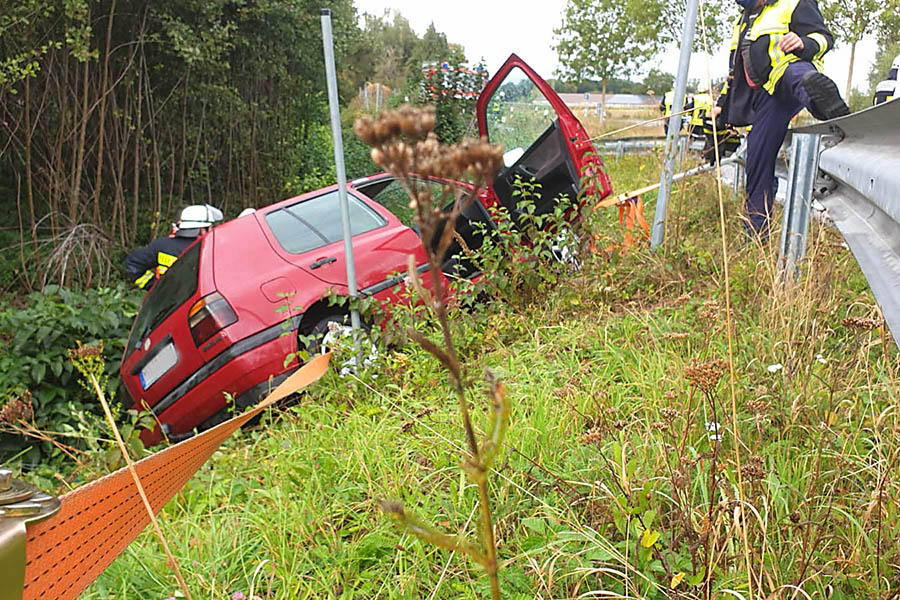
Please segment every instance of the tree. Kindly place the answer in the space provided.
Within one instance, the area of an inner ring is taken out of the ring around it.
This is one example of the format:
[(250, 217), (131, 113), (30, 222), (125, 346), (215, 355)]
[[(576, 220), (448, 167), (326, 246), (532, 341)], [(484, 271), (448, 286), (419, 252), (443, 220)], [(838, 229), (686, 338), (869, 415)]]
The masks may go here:
[(602, 92), (605, 97), (608, 80), (613, 77), (627, 77), (644, 61), (652, 56), (660, 46), (657, 25), (662, 13), (662, 5), (654, 1), (624, 0), (568, 0), (564, 14), (562, 26), (554, 31), (559, 40), (554, 47), (558, 54), (561, 66), (560, 75), (567, 80), (579, 83), (592, 77), (600, 78)]
[(655, 95), (661, 96), (674, 87), (674, 75), (655, 68), (652, 68), (644, 79), (642, 86), (645, 93), (649, 93), (651, 89)]
[(850, 98), (852, 87), (852, 77), (854, 68), (856, 47), (858, 43), (869, 31), (871, 26), (878, 22), (879, 14), (882, 9), (883, 0), (829, 0), (823, 4), (823, 13), (829, 26), (835, 34), (850, 44), (850, 58), (845, 97)]
[(882, 9), (876, 21), (877, 38), (880, 48), (892, 44), (900, 43), (900, 0), (886, 0)]
[(869, 90), (869, 95), (873, 97), (877, 84), (885, 79), (888, 74), (894, 58), (900, 55), (900, 41), (879, 46), (875, 59), (871, 66), (868, 76)]
[[(731, 34), (735, 3), (731, 0), (705, 0), (700, 2), (693, 47), (694, 51), (708, 51), (712, 54), (724, 41)], [(663, 2), (660, 7), (661, 13), (659, 21), (661, 26), (658, 32), (659, 43), (663, 45), (680, 47), (686, 13), (686, 2)]]
[(410, 60), (421, 41), (411, 27), (407, 19), (399, 13), (386, 10), (382, 16), (364, 14), (363, 34), (356, 52), (350, 62), (360, 75), (358, 86), (368, 81), (375, 81), (395, 90), (404, 87), (410, 75)]

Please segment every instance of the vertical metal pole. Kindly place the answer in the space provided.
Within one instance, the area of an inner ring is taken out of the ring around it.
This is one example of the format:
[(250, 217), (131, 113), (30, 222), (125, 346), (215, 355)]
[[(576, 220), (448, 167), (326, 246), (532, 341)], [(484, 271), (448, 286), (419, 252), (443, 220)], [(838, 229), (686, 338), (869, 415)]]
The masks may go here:
[(736, 162), (732, 165), (734, 166), (732, 187), (733, 199), (738, 200), (740, 197), (740, 192), (743, 182), (743, 168), (741, 162)]
[(624, 142), (620, 140), (616, 144), (616, 149), (615, 160), (617, 161), (623, 156), (624, 150)]
[(787, 196), (785, 203), (780, 245), (779, 263), (784, 284), (793, 283), (799, 275), (799, 265), (805, 256), (812, 197), (817, 172), (821, 136), (817, 134), (802, 134), (794, 133), (792, 137)]
[(656, 248), (664, 242), (668, 198), (678, 151), (678, 140), (682, 123), (681, 111), (683, 110), (687, 80), (694, 38), (698, 7), (698, 0), (687, 0), (686, 13), (680, 50), (679, 66), (676, 78), (673, 103), (673, 113), (668, 122), (668, 129), (665, 148), (665, 165), (660, 177), (660, 184), (651, 237), (651, 248)]
[[(331, 19), (331, 11), (327, 9), (321, 9), (321, 22), (323, 37), (324, 55), (334, 149), (334, 153), (339, 194), (339, 205), (343, 231), (344, 249), (348, 287), (348, 291), (351, 298), (357, 298), (357, 288), (349, 213), (349, 204), (348, 200), (340, 118), (340, 112), (334, 58)], [(351, 311), (351, 327), (357, 330), (360, 326), (360, 318), (358, 312), (354, 307)]]

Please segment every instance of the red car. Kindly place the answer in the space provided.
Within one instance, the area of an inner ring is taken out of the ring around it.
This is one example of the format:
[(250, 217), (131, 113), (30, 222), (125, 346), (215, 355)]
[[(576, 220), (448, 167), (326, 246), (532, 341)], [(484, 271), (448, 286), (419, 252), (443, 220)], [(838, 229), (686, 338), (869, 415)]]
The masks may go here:
[[(343, 310), (323, 299), (328, 290), (348, 294), (341, 226), (337, 205), (337, 185), (277, 203), (216, 227), (187, 249), (145, 298), (127, 342), (120, 373), (134, 408), (152, 410), (170, 440), (179, 440), (220, 421), (228, 413), (224, 392), (232, 394), (238, 407), (254, 404), (271, 384), (279, 382), (297, 367), (296, 360), (285, 367), (285, 356), (298, 350), (298, 335), (324, 334), (330, 321), (343, 320)], [(599, 172), (599, 194), (606, 196), (613, 190), (584, 128), (549, 85), (513, 54), (486, 86), (476, 104), (479, 133), (509, 149), (504, 158), (506, 166), (455, 226), (470, 248), (481, 246), (473, 221), (494, 226), (488, 209), (500, 203), (516, 214), (512, 186), (517, 175), (540, 182), (543, 196), (536, 212), (552, 211), (558, 196), (577, 197), (580, 176), (590, 164)], [(425, 252), (414, 228), (407, 198), (390, 174), (382, 174), (353, 181), (348, 187), (357, 281), (360, 293), (388, 303), (400, 300), (397, 291), (411, 253), (424, 272)], [(141, 436), (146, 444), (158, 443), (164, 437), (158, 427)], [(474, 275), (470, 267), (463, 275)]]

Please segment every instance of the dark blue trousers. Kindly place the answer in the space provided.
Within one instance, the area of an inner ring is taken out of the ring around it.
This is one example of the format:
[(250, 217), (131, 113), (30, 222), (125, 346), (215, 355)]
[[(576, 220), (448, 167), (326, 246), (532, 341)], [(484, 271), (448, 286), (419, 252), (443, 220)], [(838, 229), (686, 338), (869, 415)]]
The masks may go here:
[(804, 74), (816, 68), (808, 61), (797, 61), (788, 65), (787, 70), (777, 84), (772, 95), (761, 89), (754, 93), (752, 104), (754, 112), (752, 127), (747, 137), (746, 186), (746, 213), (751, 231), (765, 240), (768, 234), (769, 221), (777, 184), (774, 172), (777, 155), (785, 137), (791, 119), (804, 107), (810, 107), (810, 99), (801, 83)]

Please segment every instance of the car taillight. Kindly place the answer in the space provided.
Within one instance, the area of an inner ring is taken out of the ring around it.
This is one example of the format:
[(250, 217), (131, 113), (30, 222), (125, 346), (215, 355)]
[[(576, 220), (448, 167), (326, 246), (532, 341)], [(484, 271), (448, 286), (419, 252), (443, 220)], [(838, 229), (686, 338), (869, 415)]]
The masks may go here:
[(192, 337), (198, 347), (220, 330), (236, 322), (237, 318), (233, 310), (224, 298), (218, 293), (212, 293), (198, 300), (191, 308), (188, 314), (188, 322)]

